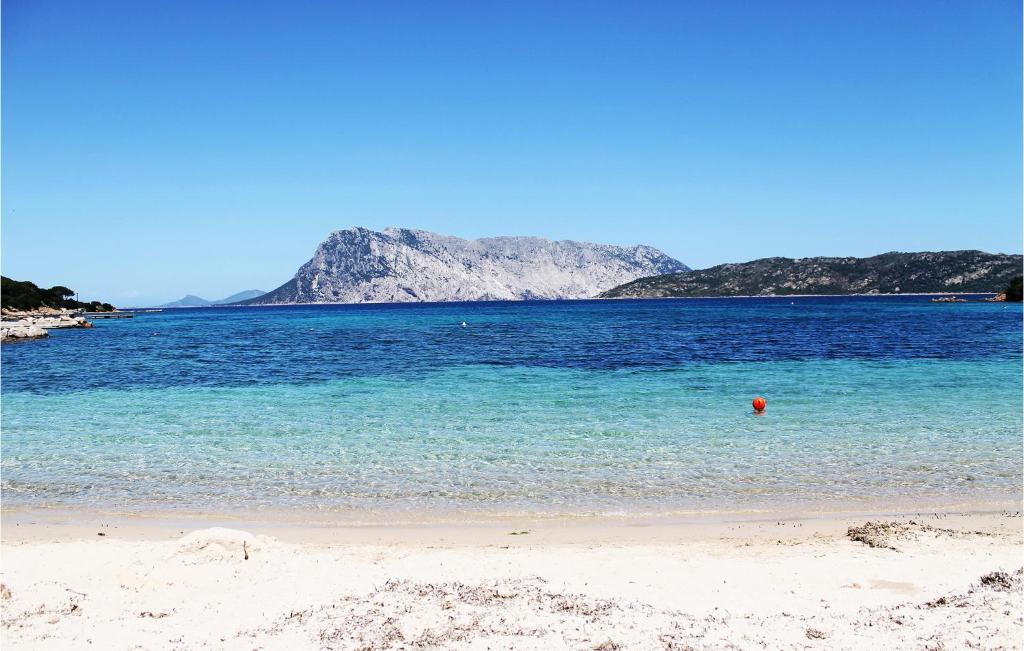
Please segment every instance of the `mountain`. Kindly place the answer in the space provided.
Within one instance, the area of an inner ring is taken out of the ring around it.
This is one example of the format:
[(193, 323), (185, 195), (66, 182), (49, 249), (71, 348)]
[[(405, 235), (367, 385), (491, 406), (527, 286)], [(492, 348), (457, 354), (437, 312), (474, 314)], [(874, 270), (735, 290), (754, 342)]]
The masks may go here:
[(215, 305), (224, 305), (236, 303), (264, 295), (266, 292), (259, 290), (244, 290), (227, 297), (223, 299), (212, 301), (193, 295), (187, 295), (181, 299), (173, 302), (157, 306), (161, 308), (207, 307)]
[(189, 294), (178, 300), (165, 304), (156, 306), (160, 308), (176, 308), (199, 307), (207, 307), (213, 304), (212, 302), (197, 296)]
[(592, 298), (600, 291), (642, 276), (688, 270), (686, 265), (649, 246), (624, 247), (528, 237), (498, 237), (469, 240), (418, 230), (391, 228), (379, 232), (358, 227), (332, 232), (290, 281), (264, 296), (245, 302), (251, 304), (401, 302)]
[(901, 253), (893, 252), (866, 258), (843, 257), (783, 258), (766, 258), (738, 264), (724, 264), (706, 269), (641, 278), (601, 293), (601, 298), (620, 298), (834, 294), (941, 293), (952, 292), (985, 293), (1002, 291), (1013, 277), (1020, 274), (1024, 258), (1020, 255), (992, 254), (979, 251), (948, 251), (940, 252)]
[(236, 303), (244, 301), (261, 296), (267, 293), (263, 290), (246, 290), (238, 292), (220, 300), (212, 301), (212, 304), (217, 305), (222, 305)]

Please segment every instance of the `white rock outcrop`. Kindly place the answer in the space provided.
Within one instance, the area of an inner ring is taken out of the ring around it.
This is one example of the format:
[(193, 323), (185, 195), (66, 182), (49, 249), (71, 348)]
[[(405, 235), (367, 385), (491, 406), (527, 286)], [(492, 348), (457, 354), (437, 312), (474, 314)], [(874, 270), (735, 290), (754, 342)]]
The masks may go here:
[(29, 311), (24, 311), (4, 309), (0, 323), (0, 341), (30, 339), (48, 336), (48, 329), (73, 328), (90, 328), (93, 324), (79, 314), (69, 310), (62, 310), (44, 307), (37, 310)]
[(44, 329), (36, 325), (4, 322), (0, 326), (0, 340), (30, 339), (44, 337), (48, 336), (48, 332)]
[(649, 246), (624, 247), (571, 241), (555, 241), (532, 237), (498, 237), (469, 240), (418, 230), (392, 228), (379, 232), (359, 227), (333, 232), (317, 249), (311, 260), (302, 266), (292, 280), (277, 289), (249, 302), (253, 304), (457, 301), (591, 298), (603, 291), (641, 277), (690, 270), (686, 265)]

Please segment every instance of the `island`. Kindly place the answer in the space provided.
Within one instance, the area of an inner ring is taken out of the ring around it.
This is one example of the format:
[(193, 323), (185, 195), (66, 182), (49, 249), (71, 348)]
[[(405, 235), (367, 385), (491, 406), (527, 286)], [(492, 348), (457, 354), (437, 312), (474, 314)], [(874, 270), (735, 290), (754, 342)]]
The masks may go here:
[(1020, 276), (1024, 258), (1020, 255), (994, 254), (977, 250), (908, 253), (892, 252), (865, 258), (847, 257), (815, 257), (794, 259), (779, 257), (765, 258), (743, 263), (724, 264), (705, 269), (643, 277), (600, 293), (599, 298), (722, 297), (731, 296), (856, 295), (903, 294), (997, 294), (1009, 285), (1007, 301), (1012, 291), (1012, 279)]

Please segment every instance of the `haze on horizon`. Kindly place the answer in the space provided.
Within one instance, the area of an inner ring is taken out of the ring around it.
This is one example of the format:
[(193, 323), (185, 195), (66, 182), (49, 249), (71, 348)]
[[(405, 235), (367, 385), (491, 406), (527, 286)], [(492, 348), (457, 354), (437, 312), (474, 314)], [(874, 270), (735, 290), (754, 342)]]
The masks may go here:
[(213, 300), (255, 286), (269, 291), (289, 279), (329, 232), (350, 226), (419, 228), (466, 238), (526, 235), (624, 245), (649, 244), (695, 268), (770, 256), (872, 255), (888, 251), (968, 249), (1021, 253), (1021, 8), (1019, 3), (848, 2), (718, 3), (425, 3), (421, 4), (166, 2), (10, 0), (2, 5), (2, 272), (20, 280), (71, 286), (83, 296), (125, 305), (158, 304), (194, 294)]

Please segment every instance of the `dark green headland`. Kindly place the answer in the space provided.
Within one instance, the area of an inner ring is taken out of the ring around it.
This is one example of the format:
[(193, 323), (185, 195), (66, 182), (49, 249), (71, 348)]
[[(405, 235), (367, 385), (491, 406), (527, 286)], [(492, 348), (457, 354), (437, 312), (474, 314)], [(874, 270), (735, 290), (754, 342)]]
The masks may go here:
[(818, 257), (795, 259), (777, 257), (760, 259), (745, 263), (725, 264), (705, 269), (642, 278), (613, 288), (601, 294), (602, 298), (706, 297), (741, 296), (889, 294), (928, 293), (999, 293), (1007, 290), (1014, 279), (1020, 276), (1024, 259), (1021, 255), (993, 254), (980, 251), (947, 251), (939, 252), (902, 253), (894, 252), (866, 258), (844, 257)]
[(66, 286), (55, 286), (47, 289), (41, 288), (29, 281), (19, 281), (3, 276), (0, 280), (2, 284), (0, 288), (0, 306), (5, 309), (24, 310), (31, 310), (44, 307), (55, 308), (78, 309), (96, 312), (112, 311), (116, 309), (113, 305), (97, 301), (87, 302), (82, 302), (72, 299), (76, 292)]

